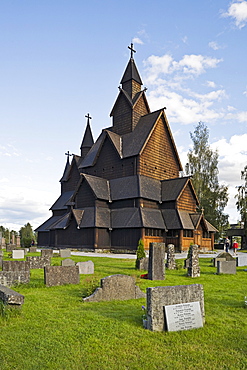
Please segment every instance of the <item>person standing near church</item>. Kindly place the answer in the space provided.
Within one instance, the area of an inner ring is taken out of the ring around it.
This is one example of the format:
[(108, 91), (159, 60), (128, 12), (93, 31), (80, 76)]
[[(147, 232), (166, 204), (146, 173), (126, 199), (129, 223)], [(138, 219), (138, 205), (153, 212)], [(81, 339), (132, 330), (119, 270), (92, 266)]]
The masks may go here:
[(235, 239), (232, 246), (233, 250), (235, 256), (237, 253), (236, 254), (238, 247), (238, 243), (236, 241)]
[(225, 240), (224, 247), (225, 251), (228, 252), (229, 250), (230, 245), (230, 241), (227, 236)]

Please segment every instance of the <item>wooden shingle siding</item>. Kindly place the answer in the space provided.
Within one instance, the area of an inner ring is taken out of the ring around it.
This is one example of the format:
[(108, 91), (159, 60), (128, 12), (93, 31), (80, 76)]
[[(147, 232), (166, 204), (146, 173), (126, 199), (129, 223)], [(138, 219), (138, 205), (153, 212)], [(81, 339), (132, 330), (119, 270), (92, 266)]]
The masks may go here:
[(106, 248), (110, 249), (110, 241), (109, 230), (100, 228), (99, 230), (98, 228), (98, 246), (99, 248), (108, 247)]
[(62, 182), (61, 185), (62, 189), (62, 193), (67, 191), (71, 191), (74, 190), (80, 178), (79, 172), (76, 166), (73, 166), (71, 170), (70, 176), (68, 180), (69, 181)]
[(96, 163), (93, 167), (88, 167), (84, 172), (91, 175), (108, 179), (112, 179), (122, 177), (130, 176), (134, 175), (134, 158), (121, 159), (115, 148), (107, 137), (102, 147), (100, 154)]
[(138, 173), (142, 175), (154, 178), (160, 180), (169, 179), (179, 177), (179, 165), (176, 159), (176, 155), (173, 148), (168, 131), (166, 127), (163, 122), (161, 117), (155, 128), (140, 157), (139, 165), (139, 169)]
[(131, 250), (136, 250), (137, 248), (138, 242), (142, 235), (142, 229), (134, 228), (129, 229), (125, 228), (123, 229), (116, 229), (111, 232), (111, 238), (112, 242), (111, 245), (112, 249), (113, 247), (117, 249), (127, 248)]
[(120, 135), (126, 134), (132, 131), (132, 118), (131, 120), (132, 115), (132, 110), (130, 104), (122, 94), (119, 99), (118, 105), (116, 107), (114, 112), (113, 121), (113, 132), (114, 132)]
[(192, 212), (196, 212), (196, 201), (188, 184), (185, 189), (183, 191), (177, 202), (177, 208), (183, 210), (191, 211)]
[(91, 206), (94, 205), (95, 201), (95, 196), (90, 187), (85, 180), (84, 180), (81, 185), (75, 199), (76, 207), (77, 208), (93, 207)]

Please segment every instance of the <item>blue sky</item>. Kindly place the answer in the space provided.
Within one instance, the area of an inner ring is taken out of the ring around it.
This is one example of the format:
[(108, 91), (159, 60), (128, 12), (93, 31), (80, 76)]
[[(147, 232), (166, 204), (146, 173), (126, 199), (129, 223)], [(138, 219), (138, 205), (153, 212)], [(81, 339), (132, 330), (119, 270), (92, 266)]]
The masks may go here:
[(35, 228), (50, 216), (49, 208), (60, 194), (60, 180), (66, 162), (65, 151), (78, 154), (86, 122), (85, 115), (89, 112), (93, 118), (91, 124), (95, 140), (103, 128), (111, 125), (109, 114), (117, 96), (120, 81), (129, 58), (128, 44), (133, 40), (136, 52), (134, 57), (144, 84), (148, 88), (147, 95), (151, 110), (167, 107), (166, 112), (183, 165), (185, 164), (187, 153), (191, 145), (190, 135), (199, 121), (203, 121), (209, 129), (211, 147), (219, 150), (219, 181), (229, 186), (230, 199), (226, 212), (230, 217), (230, 222), (236, 222), (239, 217), (235, 205), (236, 186), (241, 185), (240, 172), (247, 163), (247, 51), (246, 47), (247, 33), (247, 1), (175, 0), (90, 0), (60, 0), (24, 1), (11, 0), (0, 2), (0, 128), (0, 225), (17, 230), (29, 221)]

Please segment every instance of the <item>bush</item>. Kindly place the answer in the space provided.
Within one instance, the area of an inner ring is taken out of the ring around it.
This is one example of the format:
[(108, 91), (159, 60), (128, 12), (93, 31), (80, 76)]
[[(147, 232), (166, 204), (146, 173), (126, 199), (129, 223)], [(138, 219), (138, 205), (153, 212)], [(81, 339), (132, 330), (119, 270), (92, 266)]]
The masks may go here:
[(144, 248), (144, 243), (142, 239), (140, 239), (138, 243), (137, 251), (136, 253), (137, 257), (136, 261), (136, 265), (135, 266), (137, 270), (139, 267), (139, 262), (142, 258), (146, 257), (145, 251)]

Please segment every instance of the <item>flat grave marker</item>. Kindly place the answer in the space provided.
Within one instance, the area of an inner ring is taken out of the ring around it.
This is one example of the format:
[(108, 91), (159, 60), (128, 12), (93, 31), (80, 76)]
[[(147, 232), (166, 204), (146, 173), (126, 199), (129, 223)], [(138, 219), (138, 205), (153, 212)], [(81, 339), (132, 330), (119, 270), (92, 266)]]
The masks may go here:
[(197, 302), (191, 302), (179, 304), (171, 305), (164, 306), (164, 310), (166, 323), (166, 327), (167, 331), (175, 331), (188, 330), (203, 327), (202, 317), (201, 313), (200, 302), (196, 301)]
[(12, 250), (12, 258), (15, 259), (24, 259), (24, 250), (20, 249), (22, 250)]

